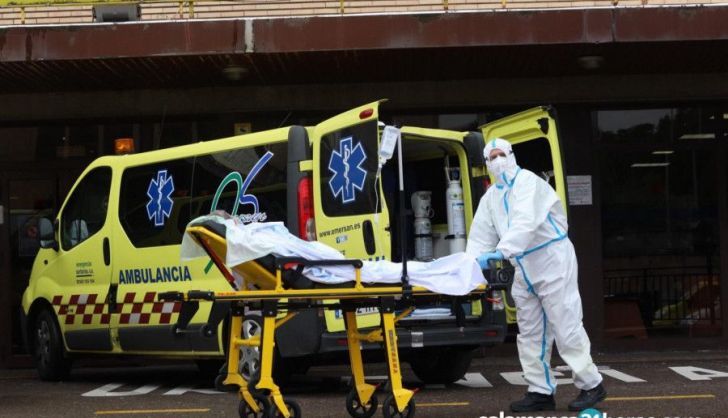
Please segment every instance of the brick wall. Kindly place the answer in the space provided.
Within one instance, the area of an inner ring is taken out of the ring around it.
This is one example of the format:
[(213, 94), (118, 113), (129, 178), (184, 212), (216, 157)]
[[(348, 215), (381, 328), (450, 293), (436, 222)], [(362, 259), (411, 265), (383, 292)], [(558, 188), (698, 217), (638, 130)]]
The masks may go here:
[[(443, 12), (450, 11), (546, 9), (551, 8), (586, 8), (633, 7), (677, 5), (726, 4), (728, 0), (709, 0), (695, 1), (673, 0), (596, 0), (592, 1), (516, 0), (348, 0), (342, 1), (290, 0), (241, 0), (237, 1), (194, 1), (191, 9), (189, 2), (169, 1), (144, 1), (141, 6), (141, 20), (210, 19), (245, 17), (276, 17), (342, 14), (349, 15), (368, 13)], [(53, 6), (15, 7), (0, 7), (0, 26), (27, 24), (54, 24), (87, 23), (93, 22), (93, 9), (91, 5), (70, 4)]]

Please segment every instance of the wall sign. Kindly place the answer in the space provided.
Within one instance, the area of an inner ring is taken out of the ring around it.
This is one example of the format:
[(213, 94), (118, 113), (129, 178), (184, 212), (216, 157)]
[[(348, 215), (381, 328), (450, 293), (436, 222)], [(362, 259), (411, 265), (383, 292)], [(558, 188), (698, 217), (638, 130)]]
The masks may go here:
[(574, 175), (572, 176), (567, 176), (567, 183), (569, 204), (570, 206), (585, 205), (593, 205), (592, 192), (592, 175)]

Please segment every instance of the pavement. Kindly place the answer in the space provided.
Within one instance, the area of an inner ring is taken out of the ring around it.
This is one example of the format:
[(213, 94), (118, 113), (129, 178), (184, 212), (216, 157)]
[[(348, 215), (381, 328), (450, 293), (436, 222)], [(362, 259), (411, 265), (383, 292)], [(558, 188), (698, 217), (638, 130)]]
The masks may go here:
[[(74, 369), (68, 381), (52, 383), (39, 381), (33, 369), (0, 370), (0, 417), (190, 417), (238, 417), (238, 394), (214, 391), (211, 378), (202, 376), (191, 362), (172, 362), (138, 365), (140, 361), (130, 361), (115, 367), (83, 363)], [(728, 351), (716, 351), (613, 353), (594, 354), (595, 361), (602, 371), (609, 397), (596, 408), (606, 417), (728, 417)], [(466, 378), (452, 385), (423, 385), (407, 367), (403, 368), (405, 387), (421, 389), (415, 396), (417, 417), (452, 417), (465, 418), (527, 416), (508, 412), (508, 403), (521, 397), (526, 390), (516, 356), (489, 355), (487, 351), (484, 357), (474, 359)], [(286, 396), (299, 402), (305, 417), (347, 417), (345, 398), (349, 390), (349, 370), (347, 365), (313, 367), (305, 376), (296, 376), (282, 389)], [(554, 365), (558, 379), (557, 411), (532, 414), (543, 417), (587, 417), (566, 410), (566, 406), (579, 392), (572, 384), (568, 368), (555, 358)], [(386, 367), (383, 363), (366, 364), (368, 380), (374, 382), (385, 381)], [(380, 405), (387, 394), (377, 393)]]

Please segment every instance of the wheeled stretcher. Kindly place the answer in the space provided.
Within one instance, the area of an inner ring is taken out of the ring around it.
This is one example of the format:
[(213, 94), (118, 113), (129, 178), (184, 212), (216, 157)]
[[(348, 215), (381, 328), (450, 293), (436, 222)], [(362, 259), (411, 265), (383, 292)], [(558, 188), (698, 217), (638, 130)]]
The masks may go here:
[[(312, 260), (296, 257), (278, 257), (271, 255), (229, 267), (224, 262), (227, 249), (224, 226), (214, 223), (204, 223), (188, 227), (186, 232), (209, 256), (235, 290), (219, 292), (207, 291), (169, 292), (159, 294), (159, 300), (172, 300), (184, 302), (175, 329), (183, 333), (203, 300), (214, 302), (207, 323), (201, 330), (208, 337), (216, 336), (218, 326), (225, 318), (230, 318), (227, 358), (227, 375), (221, 384), (238, 386), (240, 399), (239, 412), (241, 417), (301, 417), (300, 406), (293, 400), (285, 399), (272, 377), (274, 353), (275, 330), (296, 315), (298, 310), (311, 308), (328, 309), (340, 309), (344, 315), (349, 356), (354, 386), (347, 397), (346, 408), (351, 416), (359, 418), (371, 417), (377, 410), (376, 386), (366, 382), (362, 358), (361, 342), (382, 343), (388, 367), (389, 391), (382, 405), (384, 417), (413, 417), (415, 412), (414, 391), (403, 388), (395, 324), (417, 307), (447, 296), (439, 295), (425, 288), (404, 283), (397, 285), (363, 284), (361, 278), (362, 260)], [(351, 265), (354, 269), (354, 280), (345, 284), (328, 285), (312, 282), (302, 275), (304, 267)], [(261, 360), (259, 374), (246, 381), (239, 372), (239, 350), (243, 347), (259, 347)], [(242, 326), (246, 309), (254, 305), (262, 310), (262, 331), (259, 335), (242, 338)], [(381, 326), (364, 334), (358, 330), (356, 312), (360, 308), (378, 308), (381, 316)], [(472, 300), (485, 298), (486, 284), (459, 298)]]

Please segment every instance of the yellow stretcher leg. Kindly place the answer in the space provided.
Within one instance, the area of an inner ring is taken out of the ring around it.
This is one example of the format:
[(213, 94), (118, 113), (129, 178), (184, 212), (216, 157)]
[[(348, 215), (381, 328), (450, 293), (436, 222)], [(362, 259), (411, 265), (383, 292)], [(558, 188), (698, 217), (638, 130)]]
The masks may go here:
[(369, 405), (372, 396), (376, 389), (376, 385), (366, 384), (361, 351), (361, 338), (358, 332), (357, 320), (355, 311), (345, 311), (345, 318), (347, 333), (347, 341), (352, 374), (353, 374), (354, 388), (356, 390), (360, 404), (365, 408)]
[[(381, 317), (385, 348), (385, 353), (389, 368), (389, 379), (395, 404), (399, 412), (403, 412), (411, 401), (415, 392), (402, 387), (402, 378), (398, 353), (398, 349), (395, 322), (394, 301), (390, 298), (382, 298)], [(387, 401), (383, 407), (387, 408)]]
[(263, 302), (263, 321), (260, 351), (261, 358), (260, 375), (260, 379), (255, 388), (259, 390), (266, 390), (270, 392), (270, 396), (281, 414), (285, 418), (289, 418), (290, 414), (279, 388), (274, 382), (272, 376), (275, 341), (274, 337), (276, 326), (277, 306), (278, 302), (277, 299)]
[(233, 315), (231, 321), (231, 325), (228, 351), (227, 368), (227, 374), (226, 378), (223, 382), (224, 385), (238, 385), (240, 398), (252, 408), (256, 413), (261, 412), (258, 404), (248, 389), (247, 383), (239, 373), (239, 350), (242, 345), (258, 345), (260, 340), (254, 339), (241, 339), (243, 318), (242, 315)]

